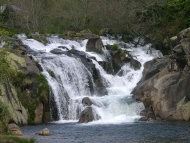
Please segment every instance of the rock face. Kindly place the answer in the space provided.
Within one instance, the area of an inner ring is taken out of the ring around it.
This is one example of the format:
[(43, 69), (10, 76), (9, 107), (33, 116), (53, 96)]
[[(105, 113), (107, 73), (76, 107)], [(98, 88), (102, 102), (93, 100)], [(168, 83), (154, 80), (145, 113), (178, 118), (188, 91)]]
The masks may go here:
[(20, 129), (16, 124), (12, 123), (8, 125), (8, 132), (12, 134), (12, 135), (21, 136), (22, 136), (22, 133)]
[(51, 134), (49, 130), (49, 129), (46, 128), (42, 130), (37, 133), (38, 135), (43, 136), (50, 136)]
[(178, 120), (176, 121), (190, 121), (190, 90), (189, 86), (190, 78), (189, 56), (190, 50), (190, 40), (187, 33), (190, 33), (190, 29), (188, 28), (179, 33), (177, 37), (175, 42), (171, 43), (177, 43), (176, 47), (172, 47), (173, 53), (160, 59), (155, 59), (144, 64), (144, 68), (145, 67), (142, 78), (135, 88), (132, 93), (134, 98), (143, 102), (146, 109), (140, 114), (144, 116), (146, 120), (153, 119)]
[(44, 111), (43, 108), (43, 104), (41, 103), (39, 104), (38, 104), (35, 111), (35, 116), (36, 114), (34, 121), (34, 122), (38, 124), (42, 123), (43, 111)]
[[(50, 101), (45, 98), (43, 98), (39, 99), (39, 96), (43, 97), (44, 91), (40, 93), (39, 92), (39, 88), (41, 83), (39, 81), (40, 71), (37, 66), (35, 62), (31, 57), (27, 55), (28, 50), (26, 46), (22, 45), (22, 42), (18, 40), (8, 38), (14, 45), (12, 47), (18, 49), (13, 52), (15, 53), (8, 52), (6, 57), (9, 62), (10, 62), (10, 66), (12, 70), (19, 71), (18, 75), (15, 75), (14, 79), (9, 80), (8, 77), (4, 83), (0, 83), (1, 96), (0, 97), (0, 102), (6, 105), (10, 114), (10, 121), (14, 122), (17, 124), (25, 125), (29, 123), (32, 119), (32, 123), (40, 123), (49, 121), (49, 115), (50, 111), (49, 106), (49, 102)], [(45, 93), (47, 93), (46, 97), (49, 98), (48, 95), (49, 96), (47, 92)], [(38, 107), (41, 106), (40, 108)]]

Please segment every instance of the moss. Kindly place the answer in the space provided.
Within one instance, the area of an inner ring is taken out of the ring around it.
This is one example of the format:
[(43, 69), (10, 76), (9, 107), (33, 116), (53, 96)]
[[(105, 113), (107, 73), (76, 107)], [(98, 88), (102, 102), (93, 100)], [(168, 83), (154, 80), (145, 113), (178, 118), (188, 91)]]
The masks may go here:
[(49, 86), (47, 81), (45, 77), (41, 74), (38, 76), (38, 96), (40, 97), (44, 95), (45, 94), (47, 94), (48, 96), (49, 92)]
[(55, 78), (55, 75), (53, 71), (52, 70), (48, 70), (48, 72), (51, 77)]
[(7, 57), (6, 57), (9, 62), (10, 60), (10, 65), (12, 69), (18, 69), (18, 64), (23, 67), (26, 67), (26, 64), (25, 59), (15, 55), (15, 54), (8, 52), (7, 53)]
[(117, 51), (119, 48), (117, 44), (114, 44), (111, 48), (112, 51)]
[(30, 139), (18, 137), (7, 135), (3, 135), (1, 138), (0, 143), (9, 142), (22, 143), (35, 143), (35, 140), (34, 139)]

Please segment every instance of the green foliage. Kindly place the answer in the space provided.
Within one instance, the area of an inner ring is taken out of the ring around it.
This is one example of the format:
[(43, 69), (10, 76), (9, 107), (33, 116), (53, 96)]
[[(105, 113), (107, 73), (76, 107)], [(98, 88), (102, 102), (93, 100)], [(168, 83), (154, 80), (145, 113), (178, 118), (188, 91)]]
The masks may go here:
[(9, 113), (7, 108), (4, 104), (0, 102), (0, 134), (6, 132), (7, 130), (7, 125), (9, 121)]
[(120, 47), (116, 44), (114, 44), (111, 48), (112, 51), (117, 51), (119, 48)]
[(11, 75), (11, 81), (14, 86), (15, 87), (16, 87), (19, 100), (26, 109), (28, 109), (29, 116), (28, 120), (28, 124), (30, 125), (34, 125), (35, 124), (34, 120), (35, 116), (35, 108), (39, 103), (39, 99), (35, 96), (31, 98), (31, 94), (30, 96), (29, 93), (25, 90), (27, 86), (31, 84), (32, 82), (27, 76), (20, 71), (18, 71)]
[(3, 28), (0, 28), (0, 35), (9, 35), (10, 33), (10, 32)]
[(3, 135), (0, 141), (0, 143), (9, 142), (22, 143), (35, 143), (35, 140), (33, 139), (29, 139), (17, 137), (7, 135)]
[(96, 29), (93, 29), (92, 32), (93, 34), (100, 35), (100, 30)]
[(120, 51), (119, 57), (120, 55), (120, 59), (124, 59), (126, 56), (126, 54), (123, 50), (121, 53)]
[(4, 82), (5, 78), (7, 78), (13, 74), (11, 73), (13, 73), (15, 72), (11, 69), (9, 61), (6, 59), (7, 53), (6, 51), (2, 50), (0, 50), (0, 82)]
[(26, 77), (25, 73), (24, 75), (21, 71), (15, 71), (11, 76), (11, 80), (12, 84), (16, 87), (20, 87), (23, 91), (26, 85), (27, 86), (29, 83), (30, 85), (32, 81), (27, 77)]
[(53, 71), (52, 70), (48, 70), (48, 72), (51, 77), (55, 78), (55, 75)]
[(49, 95), (49, 86), (47, 81), (45, 77), (41, 74), (38, 76), (38, 93), (37, 93), (40, 100), (42, 102), (48, 101)]
[(9, 17), (10, 9), (6, 6), (5, 10), (1, 13), (0, 14), (0, 20), (1, 24), (3, 24), (8, 21)]

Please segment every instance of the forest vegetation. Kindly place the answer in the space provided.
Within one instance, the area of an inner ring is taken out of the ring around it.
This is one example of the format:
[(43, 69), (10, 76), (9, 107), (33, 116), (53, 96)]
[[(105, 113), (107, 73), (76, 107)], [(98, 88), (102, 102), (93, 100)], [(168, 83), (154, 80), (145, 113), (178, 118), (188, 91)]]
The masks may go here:
[(131, 37), (138, 36), (145, 36), (149, 39), (156, 45), (160, 46), (164, 43), (166, 47), (169, 39), (183, 29), (190, 26), (190, 0), (119, 0), (48, 0), (1, 0), (0, 5), (7, 5), (6, 9), (0, 16), (0, 27), (11, 30), (18, 33), (22, 32), (26, 33), (34, 32), (58, 34), (61, 34), (65, 31), (79, 31), (89, 29), (95, 34), (99, 34), (101, 29), (106, 28), (110, 34), (125, 34), (125, 40), (130, 40), (130, 35)]
[(6, 9), (0, 16), (0, 27), (8, 29), (19, 33), (23, 32), (27, 34), (31, 32), (50, 33), (56, 34), (60, 33), (61, 34), (65, 31), (79, 31), (89, 29), (96, 34), (99, 34), (102, 28), (106, 28), (109, 30), (107, 32), (111, 34), (125, 34), (128, 40), (131, 34), (132, 37), (137, 36), (146, 36), (153, 43), (158, 46), (167, 46), (169, 39), (183, 29), (190, 26), (190, 0), (148, 0), (144, 1), (140, 0), (75, 0), (7, 0), (1, 0), (0, 5), (6, 5)]

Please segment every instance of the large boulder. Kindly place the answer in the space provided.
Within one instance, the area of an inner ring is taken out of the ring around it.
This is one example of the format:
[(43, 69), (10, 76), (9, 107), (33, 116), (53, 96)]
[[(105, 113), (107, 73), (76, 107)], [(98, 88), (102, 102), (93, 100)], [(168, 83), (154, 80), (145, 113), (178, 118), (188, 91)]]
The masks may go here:
[(187, 37), (187, 32), (189, 32), (189, 28), (179, 33), (178, 38), (177, 45), (172, 45), (173, 52), (170, 56), (166, 56), (160, 59), (155, 59), (146, 63), (145, 63), (144, 67), (143, 76), (142, 78), (135, 88), (132, 93), (134, 98), (139, 101), (143, 102), (145, 106), (145, 110), (141, 111), (141, 115), (146, 116), (142, 118), (142, 120), (157, 119), (171, 120), (184, 121), (190, 121), (190, 94), (189, 96), (190, 90), (189, 86), (190, 78), (190, 69), (189, 65), (190, 57), (189, 59), (190, 47), (190, 40), (188, 36)]
[(13, 135), (18, 136), (22, 136), (22, 133), (20, 129), (16, 124), (12, 123), (8, 125), (8, 132)]
[(82, 112), (80, 116), (80, 118), (78, 122), (79, 123), (87, 123), (92, 121), (96, 118), (94, 116), (92, 107), (86, 107)]
[(93, 103), (90, 99), (89, 97), (84, 97), (82, 100), (82, 104), (85, 106), (91, 106)]
[(102, 42), (101, 38), (92, 38), (88, 40), (86, 47), (86, 51), (91, 52), (96, 52), (100, 53), (101, 50), (103, 46), (103, 42)]

